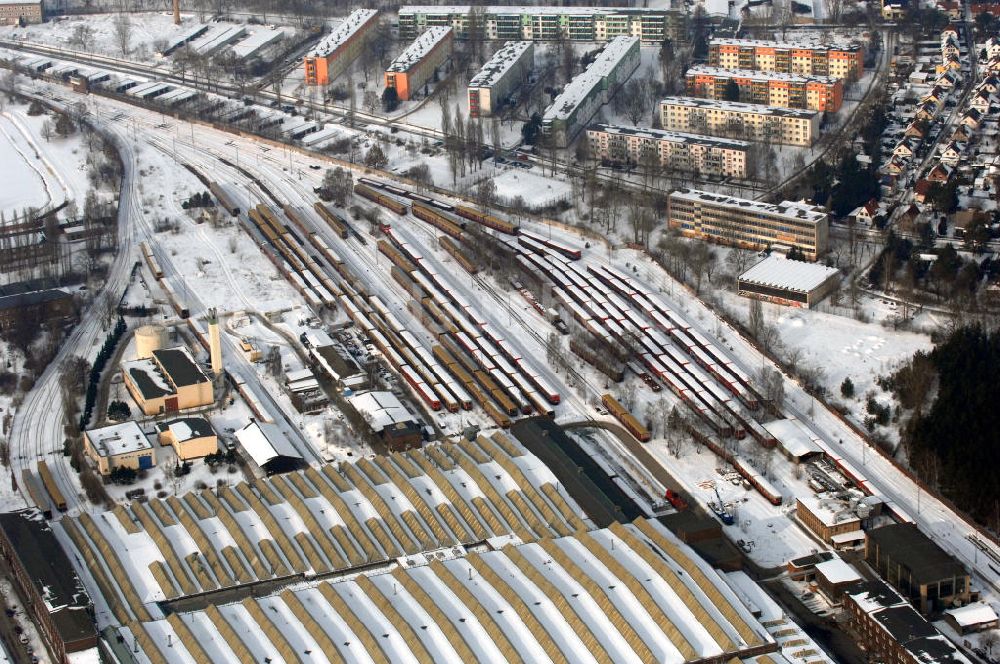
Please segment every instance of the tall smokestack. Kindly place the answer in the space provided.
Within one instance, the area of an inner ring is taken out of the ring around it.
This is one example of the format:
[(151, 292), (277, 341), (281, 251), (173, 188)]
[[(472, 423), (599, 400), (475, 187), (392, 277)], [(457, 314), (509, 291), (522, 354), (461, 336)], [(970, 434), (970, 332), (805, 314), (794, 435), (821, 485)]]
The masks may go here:
[(211, 367), (215, 378), (222, 374), (222, 360), (221, 341), (217, 315), (216, 310), (213, 308), (208, 311), (209, 335)]
[(180, 0), (173, 0), (173, 16), (175, 25), (181, 25), (180, 10)]

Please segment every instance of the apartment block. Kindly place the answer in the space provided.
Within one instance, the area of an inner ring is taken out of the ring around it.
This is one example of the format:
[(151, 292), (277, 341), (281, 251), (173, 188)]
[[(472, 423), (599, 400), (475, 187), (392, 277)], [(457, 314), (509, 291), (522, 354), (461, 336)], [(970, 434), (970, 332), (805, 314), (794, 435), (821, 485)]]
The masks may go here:
[(475, 118), (492, 115), (497, 107), (503, 103), (524, 81), (534, 66), (534, 44), (526, 41), (506, 42), (470, 81), (468, 86), (469, 116)]
[(453, 38), (452, 28), (442, 27), (433, 27), (428, 29), (415, 40), (388, 67), (385, 72), (385, 87), (396, 89), (398, 100), (407, 101), (428, 82), (430, 81), (438, 67), (450, 57)]
[(44, 11), (43, 4), (41, 0), (30, 2), (5, 0), (0, 2), (0, 25), (11, 25), (41, 23), (44, 18)]
[(304, 58), (305, 84), (310, 85), (327, 85), (343, 73), (346, 69), (360, 54), (372, 28), (378, 24), (377, 11), (370, 9), (358, 9), (353, 12), (333, 31), (308, 52)]
[(542, 125), (543, 134), (558, 147), (566, 147), (591, 120), (599, 108), (609, 100), (612, 94), (638, 67), (640, 60), (640, 40), (635, 37), (617, 37), (609, 42), (586, 70), (571, 80), (543, 114)]
[(747, 173), (747, 154), (750, 144), (743, 141), (708, 137), (699, 135), (644, 128), (639, 129), (601, 124), (588, 126), (587, 133), (592, 155), (603, 162), (646, 165), (652, 162), (663, 168), (709, 175), (719, 175), (727, 177), (745, 178)]
[[(708, 66), (699, 65), (689, 68), (686, 74), (687, 95), (716, 100), (727, 100), (781, 107), (830, 112), (837, 112), (843, 104), (843, 84), (841, 79), (827, 76), (802, 75), (750, 70), (731, 70)], [(737, 91), (737, 98), (728, 100), (729, 94)]]
[(727, 69), (756, 70), (804, 75), (830, 76), (851, 81), (857, 81), (864, 74), (864, 48), (858, 43), (826, 44), (817, 45), (775, 41), (717, 38), (709, 42), (709, 65)]
[(690, 97), (669, 97), (660, 102), (661, 125), (665, 130), (703, 134), (746, 140), (763, 141), (801, 146), (811, 146), (819, 137), (820, 115), (812, 110), (783, 108), (748, 103), (720, 101)]
[(828, 249), (829, 221), (828, 214), (819, 207), (796, 202), (785, 201), (779, 204), (770, 204), (692, 189), (681, 189), (669, 195), (668, 225), (689, 237), (758, 250), (777, 245), (796, 247), (810, 260), (815, 260)]
[(411, 39), (430, 26), (445, 26), (453, 28), (458, 39), (465, 39), (474, 35), (481, 39), (501, 41), (505, 40), (550, 41), (565, 39), (576, 41), (605, 41), (621, 36), (638, 37), (644, 44), (659, 44), (667, 38), (680, 43), (687, 40), (686, 13), (680, 10), (608, 7), (504, 6), (402, 6), (399, 11), (400, 38)]

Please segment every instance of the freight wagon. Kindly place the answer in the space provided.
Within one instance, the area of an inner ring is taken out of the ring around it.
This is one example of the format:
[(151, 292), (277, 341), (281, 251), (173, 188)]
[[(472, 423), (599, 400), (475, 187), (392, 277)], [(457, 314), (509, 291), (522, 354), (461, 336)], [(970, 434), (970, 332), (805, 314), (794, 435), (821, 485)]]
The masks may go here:
[(651, 438), (651, 434), (641, 423), (610, 394), (604, 394), (601, 398), (602, 402), (607, 409), (635, 438), (641, 442), (648, 442)]

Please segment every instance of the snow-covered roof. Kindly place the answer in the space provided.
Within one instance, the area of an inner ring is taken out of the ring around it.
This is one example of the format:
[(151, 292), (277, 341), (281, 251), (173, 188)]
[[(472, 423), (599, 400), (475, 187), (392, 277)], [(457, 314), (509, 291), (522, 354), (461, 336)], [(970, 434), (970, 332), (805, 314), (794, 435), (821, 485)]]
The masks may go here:
[(760, 82), (767, 81), (779, 81), (798, 84), (817, 83), (832, 85), (838, 83), (840, 79), (828, 76), (795, 74), (789, 73), (742, 69), (728, 69), (706, 65), (695, 65), (688, 68), (686, 76), (711, 76), (717, 78), (735, 78), (746, 79)]
[(517, 63), (523, 58), (530, 57), (533, 52), (533, 46), (531, 42), (525, 41), (508, 41), (485, 63), (481, 69), (469, 82), (468, 88), (488, 88), (494, 85)]
[(599, 132), (624, 136), (631, 136), (665, 142), (691, 144), (745, 151), (751, 146), (749, 142), (733, 139), (713, 137), (705, 135), (671, 131), (652, 128), (636, 128), (604, 124), (596, 124), (588, 127), (588, 132)]
[(362, 8), (355, 10), (335, 29), (308, 52), (306, 57), (326, 57), (335, 51), (372, 20), (377, 14), (377, 10)]
[(245, 427), (236, 431), (235, 436), (244, 450), (259, 468), (278, 457), (283, 457), (301, 459), (302, 457), (291, 442), (274, 424), (252, 422)]
[(380, 431), (386, 427), (399, 423), (413, 422), (415, 418), (408, 410), (391, 392), (381, 391), (354, 395), (348, 399), (352, 406), (359, 411), (370, 416), (370, 422), (373, 430)]
[(790, 456), (799, 459), (823, 451), (817, 442), (817, 438), (808, 431), (801, 423), (794, 419), (779, 419), (763, 424), (763, 427), (777, 439), (779, 444)]
[[(476, 9), (486, 15), (556, 15), (579, 16), (616, 15), (628, 15), (633, 14), (658, 16), (667, 14), (667, 10), (651, 8), (591, 7), (533, 6), (477, 6)], [(404, 6), (399, 9), (399, 16), (414, 15), (468, 15), (472, 7), (468, 5), (435, 5), (431, 6)]]
[(137, 423), (131, 421), (86, 431), (86, 435), (93, 449), (102, 457), (109, 457), (137, 452), (143, 450), (152, 449), (153, 445), (145, 435)]
[(863, 541), (865, 537), (865, 534), (863, 530), (854, 530), (849, 532), (839, 533), (831, 536), (831, 542), (835, 545), (845, 545), (854, 542)]
[(817, 112), (805, 109), (797, 109), (755, 104), (681, 96), (670, 96), (660, 101), (660, 106), (680, 106), (707, 109), (711, 109), (737, 113), (747, 113), (779, 117), (807, 119), (811, 119), (817, 116)]
[(453, 29), (443, 26), (434, 26), (429, 28), (419, 36), (398, 56), (387, 67), (386, 72), (406, 72), (415, 65), (422, 61), (432, 50), (451, 35)]
[(215, 430), (207, 419), (202, 417), (195, 416), (181, 418), (157, 424), (157, 428), (161, 431), (170, 431), (174, 439), (179, 443), (198, 438), (215, 435)]
[(959, 626), (967, 627), (996, 622), (1000, 619), (992, 607), (984, 602), (979, 602), (960, 607), (947, 610), (946, 613), (952, 617)]
[(820, 264), (794, 260), (778, 255), (772, 254), (749, 269), (739, 277), (740, 282), (746, 282), (800, 292), (809, 292), (823, 285), (830, 279), (839, 274), (837, 269)]
[(827, 50), (858, 51), (861, 47), (859, 43), (837, 42), (822, 43), (801, 41), (795, 42), (787, 41), (761, 40), (726, 38), (712, 38), (709, 46), (731, 46), (772, 48), (780, 50)]
[(862, 578), (856, 569), (838, 557), (830, 560), (818, 563), (815, 566), (816, 572), (824, 577), (832, 584), (836, 585), (861, 580)]
[(800, 223), (817, 224), (824, 222), (828, 219), (827, 214), (818, 207), (799, 202), (785, 201), (777, 204), (773, 204), (728, 196), (705, 191), (685, 188), (670, 193), (670, 199), (682, 199), (702, 204), (733, 208)]
[(593, 94), (594, 90), (605, 85), (605, 79), (628, 57), (638, 51), (640, 40), (636, 37), (619, 36), (608, 42), (602, 51), (585, 71), (573, 78), (545, 111), (543, 115), (543, 121), (563, 120), (571, 116), (582, 102)]

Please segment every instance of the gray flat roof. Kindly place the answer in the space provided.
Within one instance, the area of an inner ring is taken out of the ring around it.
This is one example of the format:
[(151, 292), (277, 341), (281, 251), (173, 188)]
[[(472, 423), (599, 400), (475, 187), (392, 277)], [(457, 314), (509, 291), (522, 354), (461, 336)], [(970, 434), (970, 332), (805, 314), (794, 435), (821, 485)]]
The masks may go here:
[(788, 259), (781, 256), (771, 255), (756, 264), (739, 276), (739, 281), (751, 283), (800, 292), (808, 292), (822, 285), (829, 279), (839, 274), (839, 270), (820, 264)]
[(814, 206), (799, 202), (787, 201), (777, 204), (773, 204), (734, 197), (701, 190), (689, 189), (680, 189), (670, 194), (670, 199), (681, 199), (723, 207), (736, 208), (757, 213), (815, 225), (827, 220), (829, 215)]

